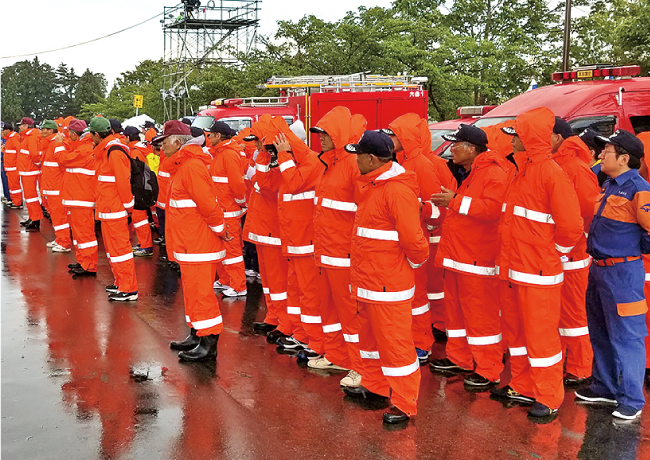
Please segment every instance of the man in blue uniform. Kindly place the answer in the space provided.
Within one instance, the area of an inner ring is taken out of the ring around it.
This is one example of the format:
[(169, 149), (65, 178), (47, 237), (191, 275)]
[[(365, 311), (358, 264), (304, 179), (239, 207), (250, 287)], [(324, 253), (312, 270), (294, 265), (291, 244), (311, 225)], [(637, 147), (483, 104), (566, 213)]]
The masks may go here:
[(648, 308), (644, 295), (644, 285), (645, 273), (641, 254), (650, 252), (650, 185), (639, 174), (638, 170), (644, 151), (642, 142), (630, 132), (618, 129), (610, 138), (600, 136), (596, 138), (603, 148), (600, 155), (602, 172), (608, 175), (596, 204), (596, 212), (589, 231), (587, 251), (594, 259), (590, 269), (586, 301), (588, 324), (594, 355), (593, 381), (590, 387), (575, 392), (579, 401), (595, 403), (617, 404), (612, 416), (625, 420), (634, 420), (638, 418), (645, 403), (643, 389), (645, 366), (645, 347), (644, 338), (647, 334), (645, 315)]

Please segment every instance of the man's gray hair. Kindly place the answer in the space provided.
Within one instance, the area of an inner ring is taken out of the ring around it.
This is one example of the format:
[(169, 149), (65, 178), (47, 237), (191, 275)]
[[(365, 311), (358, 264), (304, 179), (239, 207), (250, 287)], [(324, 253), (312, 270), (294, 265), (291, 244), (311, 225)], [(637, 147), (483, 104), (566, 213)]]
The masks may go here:
[(171, 135), (169, 136), (171, 141), (177, 141), (179, 142), (181, 147), (183, 146), (193, 139), (194, 138), (190, 135)]

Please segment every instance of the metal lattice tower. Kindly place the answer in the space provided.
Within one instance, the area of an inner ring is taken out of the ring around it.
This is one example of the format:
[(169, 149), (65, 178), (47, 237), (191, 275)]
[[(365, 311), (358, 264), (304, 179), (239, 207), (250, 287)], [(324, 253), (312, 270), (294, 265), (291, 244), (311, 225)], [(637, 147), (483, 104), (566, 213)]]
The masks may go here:
[[(250, 51), (255, 41), (258, 24), (258, 15), (260, 0), (209, 0), (206, 5), (199, 6), (200, 2), (196, 0), (184, 0), (179, 5), (164, 8), (164, 18), (161, 22), (164, 34), (164, 62), (162, 95), (167, 119), (178, 118), (182, 115), (187, 115), (189, 90), (186, 78), (196, 69), (206, 64), (218, 63), (237, 64), (237, 53)], [(190, 104), (190, 114), (194, 113)]]

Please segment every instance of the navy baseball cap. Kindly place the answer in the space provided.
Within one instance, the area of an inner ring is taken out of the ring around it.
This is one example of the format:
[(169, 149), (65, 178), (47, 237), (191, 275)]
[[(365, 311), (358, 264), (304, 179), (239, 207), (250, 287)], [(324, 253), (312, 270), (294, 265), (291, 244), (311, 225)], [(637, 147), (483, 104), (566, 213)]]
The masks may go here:
[(218, 133), (224, 135), (232, 136), (233, 131), (230, 126), (226, 123), (221, 121), (215, 120), (208, 130), (210, 132), (214, 133)]
[(358, 144), (348, 144), (343, 148), (348, 152), (354, 154), (360, 154), (364, 153), (373, 155), (377, 157), (386, 158), (392, 158), (394, 145), (392, 141), (388, 135), (379, 131), (365, 131)]
[(445, 134), (441, 136), (444, 140), (451, 142), (467, 142), (476, 146), (485, 148), (487, 147), (488, 139), (486, 133), (481, 129), (472, 125), (460, 124), (457, 130), (451, 133)]
[(111, 130), (115, 132), (116, 133), (122, 133), (123, 131), (121, 124), (117, 119), (111, 119), (113, 118), (109, 119)]
[(190, 126), (190, 130), (192, 137), (196, 138), (201, 136), (204, 135), (204, 131), (202, 129), (198, 127), (194, 127)]
[(591, 149), (599, 151), (603, 148), (596, 143), (596, 138), (599, 134), (594, 130), (590, 128), (587, 128), (578, 135), (581, 140)]
[(612, 144), (620, 147), (626, 150), (631, 155), (637, 158), (642, 159), (644, 156), (644, 146), (641, 140), (639, 139), (633, 134), (628, 131), (622, 129), (618, 129), (609, 137), (601, 136), (599, 135), (595, 137), (596, 144), (602, 148), (604, 148), (606, 144)]
[(128, 126), (123, 130), (123, 134), (128, 137), (138, 135), (140, 134), (140, 130), (138, 130), (138, 128), (132, 126)]
[(561, 135), (564, 140), (574, 135), (571, 126), (566, 121), (559, 117), (555, 117), (555, 124), (553, 129), (553, 133)]

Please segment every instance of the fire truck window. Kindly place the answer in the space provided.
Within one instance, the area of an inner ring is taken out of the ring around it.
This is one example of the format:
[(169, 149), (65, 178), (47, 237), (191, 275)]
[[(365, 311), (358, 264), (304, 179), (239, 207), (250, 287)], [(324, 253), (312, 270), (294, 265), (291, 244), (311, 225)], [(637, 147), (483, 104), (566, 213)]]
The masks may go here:
[(568, 121), (572, 128), (574, 133), (578, 134), (588, 128), (590, 128), (596, 131), (601, 135), (605, 136), (609, 136), (613, 134), (617, 123), (617, 120), (615, 116), (594, 116), (592, 117), (588, 117), (573, 119)]
[(287, 124), (290, 125), (294, 123), (294, 121), (293, 117), (289, 116), (285, 117), (283, 117)]
[(504, 117), (491, 117), (487, 118), (483, 117), (476, 120), (474, 126), (483, 128), (507, 121), (515, 119), (515, 116), (508, 116)]
[(197, 127), (205, 131), (209, 129), (212, 124), (214, 120), (214, 116), (197, 116), (192, 123), (192, 127)]
[(650, 116), (631, 116), (630, 120), (634, 130), (635, 134), (640, 134), (638, 133), (650, 131)]
[(433, 152), (442, 145), (446, 141), (440, 136), (456, 131), (449, 129), (431, 129), (431, 148)]
[(233, 130), (239, 131), (245, 128), (250, 128), (252, 125), (252, 119), (247, 117), (243, 118), (225, 118), (219, 119), (229, 125)]

